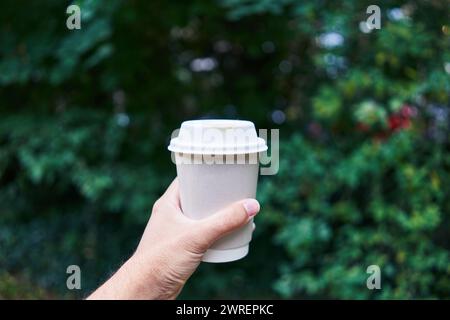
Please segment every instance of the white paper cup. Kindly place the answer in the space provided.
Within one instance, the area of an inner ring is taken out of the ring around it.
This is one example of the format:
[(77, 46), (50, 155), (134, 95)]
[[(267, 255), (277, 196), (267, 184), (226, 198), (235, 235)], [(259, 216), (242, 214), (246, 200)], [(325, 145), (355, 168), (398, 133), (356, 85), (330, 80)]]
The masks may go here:
[[(259, 152), (266, 151), (267, 147), (263, 139), (257, 137), (256, 131), (252, 122), (235, 120), (196, 120), (183, 122), (178, 137), (171, 140), (169, 150), (173, 152), (180, 186), (180, 196), (182, 212), (191, 219), (202, 219), (211, 215), (233, 202), (247, 198), (255, 198), (259, 170), (258, 157)], [(226, 235), (213, 244), (203, 257), (204, 262), (227, 262), (237, 260), (247, 256), (254, 226), (252, 218), (246, 225), (231, 233)]]

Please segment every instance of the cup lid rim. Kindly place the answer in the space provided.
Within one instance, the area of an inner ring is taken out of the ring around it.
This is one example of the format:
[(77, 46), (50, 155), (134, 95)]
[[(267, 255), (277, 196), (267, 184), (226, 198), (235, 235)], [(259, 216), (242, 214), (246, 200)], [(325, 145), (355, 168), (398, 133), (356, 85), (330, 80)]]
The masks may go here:
[[(189, 120), (182, 123), (180, 129), (178, 136), (171, 139), (168, 149), (173, 152), (192, 154), (215, 154), (219, 155), (240, 154), (246, 154), (262, 152), (268, 150), (265, 140), (257, 136), (256, 129), (253, 122), (246, 120), (216, 119), (201, 120)], [(223, 133), (225, 138), (216, 143), (203, 140), (205, 132), (210, 129), (213, 129)], [(236, 142), (240, 137), (236, 135), (228, 136), (229, 130), (247, 130), (244, 139)], [(195, 135), (200, 132), (200, 137)]]
[(252, 144), (238, 145), (211, 146), (207, 146), (200, 144), (195, 145), (191, 144), (187, 145), (179, 141), (178, 137), (171, 140), (168, 150), (174, 152), (178, 153), (195, 154), (216, 154), (220, 155), (239, 154), (246, 154), (262, 152), (268, 149), (264, 139), (258, 137), (257, 142)]

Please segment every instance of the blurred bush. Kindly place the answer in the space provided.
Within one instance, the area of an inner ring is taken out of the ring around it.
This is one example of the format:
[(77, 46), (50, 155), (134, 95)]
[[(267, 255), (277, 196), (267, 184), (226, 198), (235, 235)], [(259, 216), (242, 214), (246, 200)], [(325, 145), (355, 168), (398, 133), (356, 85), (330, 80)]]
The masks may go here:
[[(448, 169), (450, 156), (441, 149), (429, 145), (411, 132), (401, 132), (385, 141), (366, 141), (346, 152), (323, 145), (314, 145), (297, 135), (284, 145), (281, 169), (278, 177), (264, 184), (260, 194), (265, 204), (265, 214), (261, 217), (268, 226), (278, 226), (273, 237), (280, 249), (284, 249), (287, 255), (280, 263), (282, 274), (276, 281), (274, 287), (284, 298), (302, 294), (312, 297), (365, 298), (423, 298), (448, 296), (450, 286), (448, 250), (448, 213), (450, 209), (446, 196), (450, 191), (442, 182), (450, 180)], [(380, 266), (383, 276), (380, 292), (367, 290), (363, 284), (367, 278), (366, 268), (374, 264)]]
[(23, 279), (18, 279), (14, 277), (7, 273), (1, 272), (0, 275), (0, 299), (51, 299), (55, 297), (48, 294), (43, 288), (35, 286), (26, 281), (23, 281)]
[[(176, 174), (166, 148), (170, 133), (185, 119), (214, 117), (251, 119), (261, 128), (281, 128), (280, 173), (262, 178), (258, 195), (263, 205), (248, 258), (225, 265), (202, 264), (182, 293), (183, 298), (450, 298), (449, 224), (449, 144), (450, 42), (449, 9), (447, 1), (386, 1), (381, 4), (382, 29), (369, 31), (364, 22), (370, 1), (322, 2), (235, 0), (174, 2), (160, 1), (75, 1), (82, 9), (82, 29), (70, 31), (65, 27), (67, 2), (52, 0), (41, 2), (20, 2), (7, 0), (0, 3), (0, 298), (83, 297), (99, 284), (131, 254), (144, 227), (152, 204)], [(82, 291), (73, 293), (66, 290), (66, 266), (77, 263), (82, 269)], [(366, 288), (366, 268), (375, 263), (382, 269), (382, 290), (372, 292)]]

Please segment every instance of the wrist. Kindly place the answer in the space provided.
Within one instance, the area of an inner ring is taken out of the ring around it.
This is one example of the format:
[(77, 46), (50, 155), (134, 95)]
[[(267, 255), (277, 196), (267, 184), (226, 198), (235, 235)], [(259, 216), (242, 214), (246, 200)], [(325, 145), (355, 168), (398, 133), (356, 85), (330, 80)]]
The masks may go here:
[(126, 284), (126, 293), (128, 297), (127, 299), (161, 299), (161, 293), (160, 280), (159, 278), (161, 274), (159, 267), (154, 261), (148, 261), (145, 257), (135, 253), (129, 258), (119, 271), (121, 280), (118, 282), (122, 282)]
[(160, 299), (160, 290), (156, 276), (159, 274), (157, 270), (151, 270), (151, 267), (145, 263), (145, 261), (141, 256), (134, 254), (125, 262), (113, 276), (92, 294), (87, 298), (89, 299), (116, 300), (114, 299), (125, 300), (156, 299)]

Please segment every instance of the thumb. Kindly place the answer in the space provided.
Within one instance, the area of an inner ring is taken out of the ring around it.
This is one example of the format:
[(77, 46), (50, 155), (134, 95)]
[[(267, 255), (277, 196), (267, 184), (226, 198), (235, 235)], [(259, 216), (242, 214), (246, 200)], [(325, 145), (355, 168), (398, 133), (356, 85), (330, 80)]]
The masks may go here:
[(208, 247), (217, 240), (226, 234), (235, 230), (244, 225), (254, 216), (259, 212), (260, 206), (257, 200), (253, 199), (247, 199), (238, 201), (231, 204), (209, 217), (199, 221), (200, 227), (200, 231), (206, 244)]

